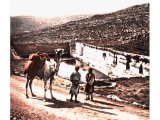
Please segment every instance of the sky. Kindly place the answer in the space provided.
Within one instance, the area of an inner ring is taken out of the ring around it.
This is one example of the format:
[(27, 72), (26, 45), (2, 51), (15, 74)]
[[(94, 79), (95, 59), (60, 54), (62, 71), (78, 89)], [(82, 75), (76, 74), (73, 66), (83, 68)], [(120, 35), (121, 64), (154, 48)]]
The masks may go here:
[(149, 0), (10, 0), (10, 15), (13, 16), (27, 15), (36, 16), (60, 16), (71, 15), (90, 14), (96, 14), (96, 13), (100, 14), (112, 12), (131, 6), (139, 4), (148, 3), (149, 3)]

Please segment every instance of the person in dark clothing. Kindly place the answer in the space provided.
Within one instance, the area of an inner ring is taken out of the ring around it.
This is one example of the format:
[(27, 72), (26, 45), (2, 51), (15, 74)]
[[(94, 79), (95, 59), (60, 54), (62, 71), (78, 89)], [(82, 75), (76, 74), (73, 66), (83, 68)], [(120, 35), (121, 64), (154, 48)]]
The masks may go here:
[[(86, 96), (86, 100), (91, 100), (89, 99), (93, 100), (94, 84), (95, 84), (95, 76), (92, 72), (93, 69), (91, 68), (89, 68), (88, 73), (86, 75), (86, 85), (85, 90)], [(90, 97), (91, 97), (91, 98), (90, 99)]]
[(129, 70), (130, 68), (131, 56), (130, 55), (126, 55), (126, 61), (127, 59), (126, 66), (126, 70)]
[(139, 68), (139, 73), (142, 74), (143, 74), (143, 67), (142, 62)]

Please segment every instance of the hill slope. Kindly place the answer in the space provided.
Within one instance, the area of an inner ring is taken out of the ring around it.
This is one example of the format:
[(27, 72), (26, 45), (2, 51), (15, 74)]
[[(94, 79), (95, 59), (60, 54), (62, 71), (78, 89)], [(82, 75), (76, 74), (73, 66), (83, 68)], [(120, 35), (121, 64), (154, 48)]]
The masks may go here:
[(69, 21), (78, 20), (91, 16), (92, 15), (72, 15), (74, 16), (70, 16), (56, 17), (49, 17), (45, 16), (47, 17), (37, 16), (14, 16), (10, 17), (11, 21), (11, 35), (13, 35), (19, 33), (23, 33), (37, 30), (46, 28), (47, 27), (55, 26), (69, 22)]
[(144, 4), (140, 5), (137, 5), (126, 9), (111, 13), (108, 14), (96, 15), (80, 20), (76, 21), (72, 21), (55, 27), (48, 27), (44, 29), (39, 30), (30, 32), (28, 33), (18, 34), (11, 36), (12, 43), (24, 43), (28, 42), (37, 43), (43, 42), (45, 43), (57, 41), (78, 41), (85, 42), (99, 46), (110, 47), (114, 49), (124, 51), (136, 53), (138, 54), (149, 55), (149, 4)]

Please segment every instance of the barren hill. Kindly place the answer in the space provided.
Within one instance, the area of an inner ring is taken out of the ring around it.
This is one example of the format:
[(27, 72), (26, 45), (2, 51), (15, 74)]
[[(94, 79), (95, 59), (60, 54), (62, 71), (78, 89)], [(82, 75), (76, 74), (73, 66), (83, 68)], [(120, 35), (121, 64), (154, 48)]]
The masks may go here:
[(138, 54), (149, 55), (149, 5), (148, 3), (146, 4), (138, 5), (134, 6), (115, 12), (107, 14), (100, 14), (79, 20), (73, 21), (56, 26), (46, 27), (45, 29), (37, 30), (25, 33), (19, 33), (11, 36), (11, 38), (12, 44), (23, 43), (51, 43), (57, 41), (64, 41), (68, 42), (73, 41), (80, 41), (85, 42), (99, 46), (102, 46), (112, 48), (118, 50), (136, 53)]
[(11, 35), (13, 35), (19, 33), (21, 34), (26, 33), (28, 32), (37, 30), (42, 29), (53, 26), (55, 26), (69, 22), (69, 21), (78, 20), (91, 16), (92, 15), (75, 15), (71, 16), (67, 16), (59, 17), (49, 16), (51, 17), (43, 16), (12, 16), (10, 17), (11, 21)]

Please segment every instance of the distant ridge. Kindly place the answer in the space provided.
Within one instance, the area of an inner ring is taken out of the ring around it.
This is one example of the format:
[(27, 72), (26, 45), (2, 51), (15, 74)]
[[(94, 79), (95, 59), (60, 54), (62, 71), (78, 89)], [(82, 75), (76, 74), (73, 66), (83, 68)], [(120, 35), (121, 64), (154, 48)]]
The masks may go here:
[(33, 31), (46, 28), (47, 27), (51, 27), (66, 23), (70, 21), (79, 20), (90, 16), (92, 15), (72, 15), (74, 16), (69, 16), (55, 17), (49, 16), (51, 17), (43, 16), (12, 16), (10, 17), (11, 21), (11, 35), (13, 35), (17, 33), (21, 33), (29, 31)]

